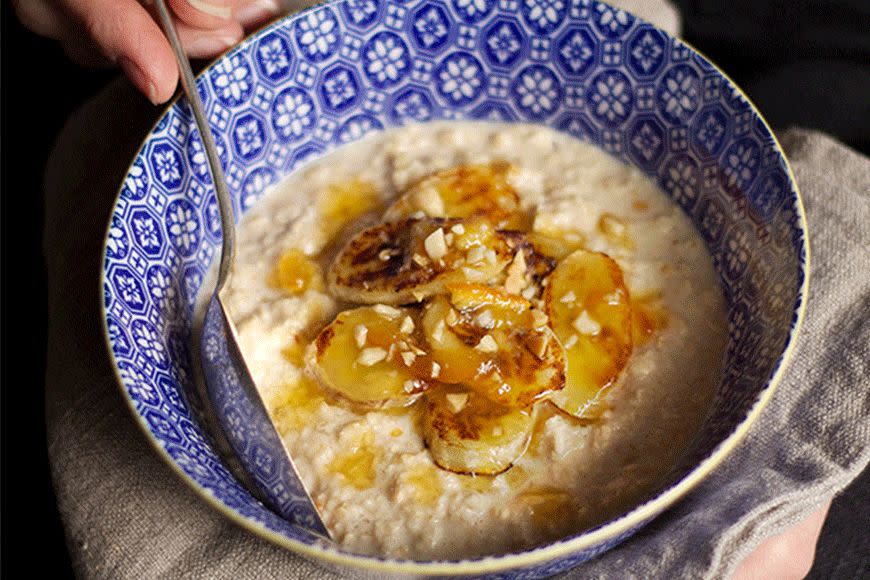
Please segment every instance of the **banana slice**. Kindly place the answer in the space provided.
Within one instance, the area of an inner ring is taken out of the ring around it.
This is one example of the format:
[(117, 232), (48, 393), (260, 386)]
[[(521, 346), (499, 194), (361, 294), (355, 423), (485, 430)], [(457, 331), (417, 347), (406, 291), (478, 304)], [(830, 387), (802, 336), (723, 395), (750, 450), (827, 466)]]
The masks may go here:
[(427, 393), (424, 420), (424, 438), (436, 464), (444, 469), (458, 473), (494, 475), (507, 470), (517, 458), (523, 454), (528, 444), (534, 421), (533, 409), (516, 409), (498, 405), (475, 392), (456, 386), (446, 386)]
[(438, 172), (416, 183), (384, 213), (384, 221), (395, 221), (412, 216), (420, 212), (429, 217), (443, 217), (462, 218), (477, 217), (486, 219), (499, 228), (519, 229), (525, 222), (519, 196), (508, 180), (513, 168), (508, 163), (495, 162), (487, 164), (464, 165)]
[(555, 260), (559, 260), (563, 259), (576, 250), (585, 248), (586, 244), (584, 236), (578, 232), (574, 232), (565, 230), (551, 230), (544, 232), (536, 230), (527, 234), (527, 238), (534, 247), (537, 253)]
[(329, 287), (336, 297), (347, 301), (371, 304), (404, 304), (421, 301), (426, 297), (442, 292), (447, 283), (465, 281), (484, 282), (494, 279), (513, 259), (513, 238), (498, 231), (487, 221), (479, 218), (466, 220), (434, 218), (412, 219), (383, 223), (360, 232), (346, 245), (335, 259), (329, 271)]
[(497, 404), (515, 408), (526, 408), (553, 392), (563, 388), (565, 363), (562, 348), (551, 329), (547, 325), (547, 318), (541, 310), (530, 310), (530, 303), (523, 297), (480, 284), (453, 284), (447, 287), (450, 297), (438, 296), (427, 305), (423, 318), (423, 328), (433, 359), (440, 367), (439, 380), (445, 383), (462, 383)]
[(415, 310), (378, 305), (371, 307), (364, 307), (342, 312), (315, 339), (307, 362), (310, 370), (324, 387), (343, 398), (365, 408), (379, 408), (403, 406), (410, 404), (432, 385), (432, 359), (421, 346)]
[(551, 396), (551, 400), (561, 409), (578, 418), (593, 418), (600, 410), (603, 395), (607, 388), (613, 385), (626, 365), (632, 350), (632, 315), (629, 294), (624, 283), (622, 273), (616, 262), (604, 254), (578, 250), (560, 262), (550, 277), (544, 293), (544, 302), (551, 326), (564, 347), (567, 366), (565, 388)]

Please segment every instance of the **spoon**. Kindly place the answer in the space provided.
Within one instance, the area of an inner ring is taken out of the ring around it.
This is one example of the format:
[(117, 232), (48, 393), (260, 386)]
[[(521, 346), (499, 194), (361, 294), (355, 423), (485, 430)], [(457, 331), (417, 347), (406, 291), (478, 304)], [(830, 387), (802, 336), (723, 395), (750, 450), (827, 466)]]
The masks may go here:
[(235, 224), (231, 201), (213, 137), (204, 112), (190, 64), (179, 40), (172, 18), (164, 0), (154, 1), (164, 31), (174, 51), (180, 72), (181, 84), (189, 102), (207, 157), (221, 218), (222, 246), (217, 281), (203, 321), (201, 345), (201, 362), (207, 393), (218, 421), (240, 464), (259, 492), (257, 496), (288, 521), (320, 536), (330, 537), (317, 509), (304, 486), (290, 455), (270, 418), (240, 351), (235, 327), (220, 295), (229, 278), (235, 258)]

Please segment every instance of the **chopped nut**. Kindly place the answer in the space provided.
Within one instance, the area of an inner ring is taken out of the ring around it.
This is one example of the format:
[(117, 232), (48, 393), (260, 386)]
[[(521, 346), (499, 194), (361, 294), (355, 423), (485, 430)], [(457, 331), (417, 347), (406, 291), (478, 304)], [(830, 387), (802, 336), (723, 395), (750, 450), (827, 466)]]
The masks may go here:
[(486, 275), (485, 273), (470, 267), (462, 267), (461, 269), (466, 279), (470, 281), (474, 281), (481, 282), (486, 280)]
[(496, 252), (492, 249), (490, 249), (486, 251), (485, 256), (486, 260), (491, 264), (496, 264), (497, 260), (497, 256)]
[(560, 300), (561, 303), (569, 304), (575, 302), (576, 300), (576, 296), (574, 292), (573, 291), (569, 291), (563, 295)]
[(481, 262), (484, 258), (486, 250), (483, 246), (474, 246), (468, 250), (467, 255), (467, 259), (470, 264), (475, 264)]
[(491, 335), (488, 334), (483, 336), (479, 342), (475, 347), (475, 349), (481, 352), (497, 352), (499, 348), (495, 340)]
[(373, 307), (374, 311), (379, 314), (390, 319), (394, 319), (400, 316), (402, 313), (401, 311), (393, 307), (386, 305), (382, 304), (378, 304)]
[(429, 265), (430, 261), (426, 257), (416, 253), (412, 256), (412, 260), (420, 266), (425, 267)]
[(437, 362), (433, 361), (432, 360), (431, 378), (435, 379), (436, 378), (440, 375), (441, 367)]
[(489, 309), (484, 309), (476, 316), (475, 321), (478, 326), (483, 328), (492, 329), (495, 325), (495, 320), (492, 313)]
[(583, 310), (579, 316), (574, 320), (572, 324), (575, 329), (582, 334), (594, 336), (599, 334), (601, 330), (601, 326), (598, 322), (591, 318), (587, 311)]
[(461, 235), (465, 233), (465, 229), (463, 225), (459, 223), (452, 226), (451, 231), (457, 235)]
[(443, 336), (445, 329), (445, 325), (443, 320), (439, 320), (432, 333), (432, 338), (435, 342), (439, 343), (443, 342)]
[(518, 251), (507, 271), (507, 277), (504, 284), (506, 292), (513, 294), (519, 294), (526, 286), (525, 274), (527, 268), (523, 251)]
[(454, 413), (459, 413), (466, 405), (468, 401), (469, 397), (469, 393), (449, 393), (444, 396)]
[(621, 303), (622, 299), (622, 294), (621, 290), (617, 289), (617, 290), (604, 296), (604, 299), (608, 305), (617, 305)]
[(403, 321), (400, 328), (400, 332), (404, 334), (411, 334), (414, 330), (415, 326), (413, 321), (410, 316), (406, 316)]
[(539, 328), (545, 326), (548, 321), (548, 316), (542, 310), (538, 309), (532, 309), (531, 312), (533, 324), (535, 328)]
[(448, 326), (453, 326), (459, 322), (459, 316), (455, 309), (451, 308), (446, 316), (446, 322)]
[(440, 217), (444, 215), (445, 211), (445, 206), (442, 197), (434, 187), (429, 186), (419, 189), (414, 196), (415, 205), (428, 215), (432, 217)]
[(448, 250), (444, 235), (444, 232), (442, 228), (437, 229), (424, 239), (424, 246), (427, 253), (432, 260), (438, 260), (442, 258), (446, 255)]
[(361, 351), (357, 361), (364, 366), (371, 366), (386, 359), (388, 353), (385, 349), (378, 347), (369, 347), (371, 348), (366, 348)]
[(525, 253), (522, 251), (518, 251), (515, 255), (512, 265), (524, 273), (527, 267), (525, 257)]
[(504, 395), (510, 392), (511, 388), (509, 384), (507, 383), (503, 383), (496, 392), (500, 395)]
[(576, 345), (579, 339), (577, 335), (573, 333), (563, 345), (564, 349), (569, 349), (575, 345)]
[(412, 294), (416, 301), (419, 302), (423, 301), (426, 297), (425, 293), (414, 291), (416, 292), (412, 292)]
[(454, 239), (454, 234), (452, 233), (448, 233), (444, 235), (446, 245), (449, 246), (451, 245)]
[(532, 284), (524, 289), (521, 293), (522, 296), (528, 300), (530, 300), (534, 297), (537, 292), (537, 288)]
[(378, 257), (381, 261), (388, 261), (391, 257), (393, 254), (393, 250), (389, 249), (384, 249), (379, 252)]
[(404, 362), (406, 366), (410, 367), (413, 363), (416, 358), (416, 354), (412, 352), (402, 352), (401, 355)]
[(367, 339), (368, 332), (368, 328), (364, 325), (360, 324), (354, 328), (354, 336), (357, 347), (361, 349), (365, 346)]
[(416, 386), (416, 381), (412, 380), (406, 380), (403, 385), (403, 390), (407, 393), (411, 393), (415, 390)]

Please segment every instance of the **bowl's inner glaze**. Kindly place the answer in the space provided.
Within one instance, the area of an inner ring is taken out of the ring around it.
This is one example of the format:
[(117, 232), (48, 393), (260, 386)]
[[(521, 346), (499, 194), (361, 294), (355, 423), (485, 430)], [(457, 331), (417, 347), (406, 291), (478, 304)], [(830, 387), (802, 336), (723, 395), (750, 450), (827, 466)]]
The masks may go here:
[[(350, 0), (325, 5), (279, 22), (246, 41), (204, 72), (198, 82), (237, 211), (245, 212), (271, 184), (313, 158), (375, 130), (406, 123), (448, 119), (485, 119), (542, 123), (588, 141), (649, 174), (690, 217), (708, 245), (728, 303), (729, 339), (724, 377), (716, 395), (711, 416), (670, 481), (673, 485), (711, 455), (747, 416), (779, 366), (803, 302), (805, 247), (799, 202), (782, 154), (767, 127), (739, 91), (699, 54), (659, 30), (609, 6), (586, 0), (453, 0), (445, 2)], [(228, 508), (287, 537), (310, 545), (318, 540), (269, 512), (240, 485), (221, 463), (195, 416), (191, 342), (194, 304), (204, 276), (219, 249), (220, 223), (202, 145), (185, 102), (180, 100), (160, 119), (135, 159), (124, 182), (109, 226), (104, 265), (104, 300), (109, 341), (125, 391), (146, 428), (182, 471)]]

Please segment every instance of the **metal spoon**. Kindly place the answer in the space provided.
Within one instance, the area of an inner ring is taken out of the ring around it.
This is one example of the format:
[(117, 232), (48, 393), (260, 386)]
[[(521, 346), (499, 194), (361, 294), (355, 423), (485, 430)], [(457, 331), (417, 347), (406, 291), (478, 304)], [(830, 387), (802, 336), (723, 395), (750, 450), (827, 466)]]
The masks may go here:
[(217, 281), (203, 321), (201, 345), (201, 363), (207, 391), (215, 414), (238, 460), (259, 491), (257, 495), (287, 520), (321, 536), (330, 537), (314, 503), (304, 486), (290, 455), (269, 417), (238, 346), (236, 330), (220, 295), (230, 275), (235, 256), (235, 225), (231, 201), (213, 137), (204, 112), (190, 64), (178, 38), (172, 18), (164, 0), (156, 0), (155, 4), (163, 29), (174, 51), (180, 72), (181, 84), (189, 102), (207, 157), (220, 213), (222, 232), (222, 247)]

